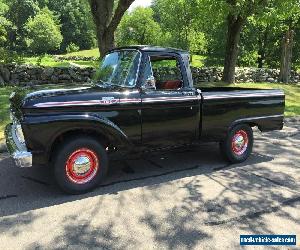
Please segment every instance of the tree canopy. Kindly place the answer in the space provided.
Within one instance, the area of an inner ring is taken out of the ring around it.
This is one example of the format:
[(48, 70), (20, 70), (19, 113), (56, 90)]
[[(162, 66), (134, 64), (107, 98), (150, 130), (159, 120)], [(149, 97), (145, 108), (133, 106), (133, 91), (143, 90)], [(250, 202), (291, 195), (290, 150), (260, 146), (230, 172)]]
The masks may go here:
[[(96, 43), (95, 29), (88, 1), (84, 0), (55, 0), (51, 1), (47, 0), (26, 0), (22, 1), (16, 0), (0, 0), (0, 30), (3, 30), (4, 19), (6, 23), (6, 42), (5, 46), (11, 50), (21, 53), (30, 53), (31, 51), (27, 45), (28, 35), (28, 29), (25, 28), (28, 21), (36, 16), (42, 9), (47, 8), (52, 12), (57, 24), (59, 24), (63, 38), (63, 40), (58, 48), (56, 46), (55, 53), (65, 52), (67, 47), (72, 43), (79, 47), (81, 49), (90, 49), (94, 47)], [(49, 48), (48, 53), (54, 52), (52, 48)]]
[(88, 1), (84, 0), (58, 0), (54, 1), (50, 1), (49, 4), (45, 4), (58, 16), (61, 26), (61, 30), (63, 37), (63, 41), (61, 45), (61, 50), (65, 51), (68, 46), (72, 43), (77, 45), (81, 50), (91, 49), (96, 43), (95, 29), (89, 7)]
[(154, 13), (151, 8), (146, 8), (138, 7), (134, 11), (130, 13), (126, 13), (121, 22), (117, 31), (116, 42), (118, 46), (122, 46), (130, 44), (146, 44), (159, 45), (161, 41), (162, 33), (160, 25), (155, 21), (153, 17)]

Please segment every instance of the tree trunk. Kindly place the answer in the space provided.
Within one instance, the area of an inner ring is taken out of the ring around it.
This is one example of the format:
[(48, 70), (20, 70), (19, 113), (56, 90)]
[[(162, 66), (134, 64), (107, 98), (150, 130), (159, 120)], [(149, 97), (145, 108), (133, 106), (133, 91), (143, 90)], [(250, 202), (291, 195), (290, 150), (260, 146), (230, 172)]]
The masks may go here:
[(98, 45), (101, 59), (103, 58), (108, 51), (114, 48), (115, 44), (114, 43), (114, 38), (115, 38), (114, 34), (123, 16), (126, 11), (135, 0), (119, 0), (116, 9), (114, 5), (116, 1), (112, 0), (89, 0), (91, 10), (96, 28), (96, 32), (98, 41)]
[(115, 38), (114, 33), (109, 33), (105, 32), (103, 33), (99, 32), (99, 35), (97, 31), (98, 49), (99, 47), (100, 58), (103, 58), (108, 51), (113, 49), (115, 46)]
[(279, 79), (280, 82), (288, 83), (290, 80), (291, 72), (292, 56), (292, 52), (294, 41), (294, 29), (293, 31), (290, 27), (289, 30), (287, 30), (282, 40), (282, 48), (281, 63)]
[(224, 66), (223, 77), (223, 81), (229, 83), (234, 83), (235, 81), (235, 69), (237, 61), (238, 56), (239, 46), (240, 36), (244, 22), (245, 21), (241, 15), (237, 16), (230, 14), (229, 14), (227, 18), (228, 22), (228, 29), (226, 47)]

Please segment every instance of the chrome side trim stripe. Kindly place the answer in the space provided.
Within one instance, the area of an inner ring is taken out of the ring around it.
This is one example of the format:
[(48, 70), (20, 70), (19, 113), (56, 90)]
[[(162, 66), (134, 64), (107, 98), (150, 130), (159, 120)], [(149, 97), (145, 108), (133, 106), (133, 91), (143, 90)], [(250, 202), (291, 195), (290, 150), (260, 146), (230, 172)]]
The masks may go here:
[(59, 107), (78, 106), (82, 106), (103, 105), (124, 104), (138, 103), (142, 103), (140, 102), (147, 103), (163, 102), (172, 101), (182, 101), (195, 100), (199, 100), (199, 97), (193, 96), (190, 96), (186, 97), (166, 97), (150, 98), (146, 98), (142, 100), (140, 99), (122, 99), (100, 100), (80, 101), (59, 102), (53, 102), (39, 103), (34, 105), (34, 107), (44, 108), (55, 107)]
[(151, 98), (146, 98), (141, 101), (144, 103), (150, 103), (159, 102), (176, 101), (185, 101), (194, 100), (198, 100), (200, 99), (196, 96), (189, 96), (185, 97), (167, 97)]
[(112, 100), (98, 100), (82, 101), (78, 101), (60, 102), (52, 102), (40, 103), (33, 105), (36, 107), (42, 108), (43, 107), (59, 107), (78, 106), (82, 106), (101, 105), (108, 105), (115, 104), (119, 102), (118, 99), (114, 99)]
[(120, 99), (119, 103), (124, 104), (139, 103), (141, 103), (141, 99)]
[[(265, 97), (270, 96), (270, 93), (265, 93), (265, 92), (263, 93), (245, 94), (233, 94), (227, 95), (229, 94), (212, 95), (204, 95), (204, 100), (219, 99), (236, 98), (253, 97)], [(271, 93), (272, 97), (280, 97), (278, 96), (284, 97), (284, 95), (285, 94), (277, 92), (279, 93)]]
[(254, 117), (249, 117), (236, 120), (237, 121), (250, 121), (257, 120), (275, 118), (284, 118), (284, 115), (270, 115), (266, 116)]

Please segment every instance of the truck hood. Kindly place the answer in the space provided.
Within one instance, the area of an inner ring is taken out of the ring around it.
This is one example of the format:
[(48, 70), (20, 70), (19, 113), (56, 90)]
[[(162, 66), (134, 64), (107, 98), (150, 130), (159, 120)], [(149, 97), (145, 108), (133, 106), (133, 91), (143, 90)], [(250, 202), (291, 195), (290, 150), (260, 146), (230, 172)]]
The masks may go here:
[(126, 88), (117, 87), (113, 86), (99, 86), (95, 85), (93, 86), (89, 86), (73, 88), (61, 88), (41, 90), (32, 91), (32, 89), (17, 89), (10, 95), (11, 109), (12, 111), (19, 119), (24, 113), (32, 111), (32, 109), (44, 109), (61, 107), (84, 106), (87, 102), (91, 103), (93, 101), (99, 105), (102, 101), (104, 105), (105, 104), (110, 101), (119, 100), (121, 93), (130, 90)]

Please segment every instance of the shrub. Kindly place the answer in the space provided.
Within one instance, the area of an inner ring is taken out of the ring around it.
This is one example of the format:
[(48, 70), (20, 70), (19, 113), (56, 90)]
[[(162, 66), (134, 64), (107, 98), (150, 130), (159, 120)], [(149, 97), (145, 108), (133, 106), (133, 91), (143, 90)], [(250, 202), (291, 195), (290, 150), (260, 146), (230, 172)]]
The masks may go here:
[(27, 39), (26, 40), (28, 48), (35, 54), (43, 54), (47, 53), (52, 52), (59, 49), (62, 42), (63, 38), (60, 31), (60, 26), (57, 24), (53, 13), (46, 8), (43, 8), (34, 18), (30, 18), (26, 25), (26, 29), (28, 33)]
[(79, 46), (78, 46), (75, 44), (71, 42), (67, 47), (66, 50), (67, 53), (78, 52), (80, 50)]
[(18, 54), (17, 52), (11, 51), (7, 49), (3, 48), (0, 48), (0, 56), (1, 54), (0, 64), (2, 63), (7, 64), (14, 63), (18, 64), (22, 64), (26, 61), (25, 60), (22, 54)]

